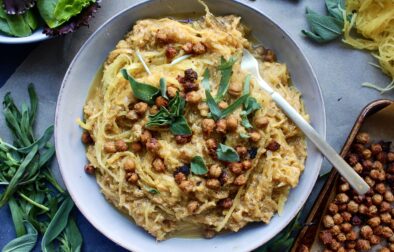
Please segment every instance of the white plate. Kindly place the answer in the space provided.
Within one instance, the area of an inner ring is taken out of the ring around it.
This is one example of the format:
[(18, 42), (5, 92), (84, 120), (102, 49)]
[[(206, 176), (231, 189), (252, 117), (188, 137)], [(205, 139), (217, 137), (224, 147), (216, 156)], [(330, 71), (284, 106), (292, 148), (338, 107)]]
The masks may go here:
[(1, 43), (6, 44), (18, 44), (31, 43), (40, 41), (45, 40), (51, 38), (43, 33), (43, 29), (42, 28), (38, 28), (34, 33), (29, 36), (25, 37), (14, 37), (1, 34), (0, 35), (0, 45)]
[[(167, 16), (173, 16), (179, 13), (190, 13), (194, 12), (203, 13), (203, 8), (194, 0), (155, 0), (134, 5), (110, 19), (93, 34), (79, 51), (70, 66), (66, 74), (59, 94), (55, 122), (55, 136), (57, 156), (63, 178), (69, 192), (77, 206), (87, 219), (100, 231), (109, 238), (125, 248), (135, 251), (169, 251), (173, 252), (182, 251), (194, 252), (209, 251), (249, 251), (268, 241), (286, 226), (302, 207), (311, 192), (319, 173), (322, 161), (322, 157), (316, 149), (308, 142), (308, 155), (305, 170), (301, 177), (299, 185), (291, 191), (282, 215), (273, 217), (269, 225), (259, 223), (251, 224), (237, 233), (230, 233), (218, 236), (212, 239), (191, 239), (175, 238), (162, 242), (156, 242), (155, 239), (120, 213), (105, 200), (94, 178), (85, 174), (83, 168), (86, 162), (85, 149), (80, 140), (82, 131), (75, 122), (76, 118), (82, 117), (82, 110), (91, 82), (100, 66), (117, 43), (131, 28), (135, 21), (144, 18)], [(309, 63), (294, 41), (285, 32), (266, 16), (260, 12), (238, 1), (220, 0), (206, 1), (212, 12), (217, 15), (221, 15), (230, 13), (242, 16), (242, 21), (251, 28), (254, 36), (277, 53), (279, 61), (287, 63), (293, 82), (302, 93), (306, 108), (310, 116), (312, 124), (321, 135), (325, 137), (326, 129), (325, 112), (321, 92), (315, 76)]]

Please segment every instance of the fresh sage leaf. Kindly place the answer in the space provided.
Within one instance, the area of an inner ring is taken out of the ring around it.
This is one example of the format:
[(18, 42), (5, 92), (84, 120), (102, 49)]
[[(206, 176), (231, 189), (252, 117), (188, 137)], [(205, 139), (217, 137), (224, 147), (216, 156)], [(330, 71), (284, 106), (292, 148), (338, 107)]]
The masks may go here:
[(27, 232), (27, 233), (11, 241), (3, 247), (2, 252), (28, 252), (32, 251), (36, 244), (38, 235), (37, 231), (32, 224), (26, 221), (24, 222)]
[(168, 100), (168, 97), (166, 93), (167, 89), (166, 85), (166, 81), (165, 78), (160, 78), (160, 86), (161, 96)]
[(325, 0), (325, 3), (328, 11), (330, 15), (337, 19), (337, 20), (341, 20), (343, 23), (343, 15), (344, 5), (342, 0)]
[(70, 217), (68, 221), (67, 225), (64, 231), (64, 235), (66, 239), (68, 242), (68, 246), (70, 250), (70, 252), (77, 252), (81, 251), (82, 243), (83, 241), (82, 236), (79, 230), (73, 217)]
[(157, 194), (161, 193), (157, 190), (157, 189), (146, 186), (145, 187), (144, 186), (145, 190), (154, 195)]
[(51, 221), (48, 226), (43, 236), (41, 244), (41, 250), (44, 252), (48, 252), (53, 251), (53, 247), (54, 245), (53, 243), (63, 231), (67, 225), (70, 213), (74, 205), (72, 199), (68, 196), (62, 203)]
[(173, 135), (191, 135), (192, 133), (192, 132), (184, 116), (177, 116), (173, 121), (170, 126), (170, 130)]
[(208, 68), (206, 68), (204, 72), (202, 82), (201, 82), (203, 87), (206, 91), (210, 92), (210, 80), (209, 82), (210, 77), (210, 73)]
[(45, 130), (45, 131), (41, 138), (29, 146), (23, 148), (19, 148), (17, 151), (21, 153), (25, 153), (25, 154), (30, 152), (34, 146), (37, 146), (39, 150), (40, 149), (50, 140), (53, 134), (54, 130), (54, 126), (53, 125), (49, 127)]
[(148, 84), (138, 82), (131, 76), (127, 73), (126, 69), (122, 69), (121, 72), (124, 78), (128, 80), (132, 89), (134, 96), (143, 101), (153, 106), (155, 97), (160, 93), (160, 90), (157, 88)]
[(240, 133), (240, 138), (245, 139), (251, 138), (249, 137), (251, 136), (245, 133)]
[(195, 156), (191, 161), (191, 172), (196, 175), (203, 175), (207, 173), (208, 171), (208, 170), (202, 157), (200, 156)]
[(245, 127), (246, 129), (250, 129), (254, 127), (250, 124), (247, 114), (243, 113), (242, 115), (241, 113), (241, 125)]
[(232, 73), (232, 68), (235, 62), (236, 62), (236, 58), (232, 56), (231, 56), (227, 62), (222, 56), (221, 59), (221, 63), (218, 67), (221, 73), (221, 77), (218, 91), (216, 95), (215, 100), (218, 101), (222, 100), (225, 95), (226, 94), (229, 87), (231, 77)]
[(33, 85), (31, 82), (28, 87), (28, 92), (30, 100), (30, 107), (29, 111), (30, 121), (30, 125), (32, 128), (36, 117), (36, 116), (38, 105), (38, 98)]
[(221, 112), (221, 118), (224, 118), (233, 112), (238, 108), (244, 104), (245, 102), (249, 97), (249, 95), (243, 95), (231, 104), (225, 109)]
[(240, 159), (237, 152), (231, 147), (220, 143), (217, 149), (217, 156), (219, 160), (230, 162), (236, 162), (240, 160)]
[(209, 91), (206, 90), (205, 92), (206, 96), (206, 101), (211, 113), (212, 118), (216, 121), (218, 120), (222, 117), (222, 113), (215, 100), (212, 96)]
[(15, 229), (17, 237), (19, 237), (27, 233), (26, 232), (25, 226), (23, 222), (24, 221), (23, 214), (15, 199), (12, 196), (9, 201), (9, 206), (11, 214)]
[(185, 107), (186, 103), (185, 99), (180, 96), (178, 91), (176, 95), (169, 103), (169, 109), (170, 113), (174, 116), (179, 116), (183, 115), (183, 111)]
[(162, 107), (158, 110), (160, 111), (153, 115), (149, 115), (148, 118), (149, 119), (145, 126), (149, 128), (155, 127), (166, 126), (170, 125), (172, 120), (172, 116), (171, 114), (166, 108)]

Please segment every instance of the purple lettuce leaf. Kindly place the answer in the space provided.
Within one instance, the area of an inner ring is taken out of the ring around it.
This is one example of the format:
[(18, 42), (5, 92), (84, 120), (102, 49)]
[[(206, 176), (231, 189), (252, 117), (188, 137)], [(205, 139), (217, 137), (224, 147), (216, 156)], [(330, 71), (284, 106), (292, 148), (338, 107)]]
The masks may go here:
[(32, 8), (35, 4), (35, 0), (3, 0), (3, 6), (6, 13), (10, 15), (17, 15), (25, 13), (28, 9)]

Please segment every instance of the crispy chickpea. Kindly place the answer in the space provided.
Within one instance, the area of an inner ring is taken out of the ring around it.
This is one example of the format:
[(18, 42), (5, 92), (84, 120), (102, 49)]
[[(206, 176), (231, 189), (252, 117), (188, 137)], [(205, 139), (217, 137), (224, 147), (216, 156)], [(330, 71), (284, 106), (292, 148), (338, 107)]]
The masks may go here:
[(347, 252), (358, 252), (354, 249), (356, 246), (356, 242), (352, 240), (353, 241), (347, 241), (345, 245), (347, 249)]
[(323, 244), (327, 245), (331, 243), (333, 240), (332, 234), (328, 230), (324, 230), (319, 232), (319, 237)]
[(362, 226), (360, 230), (360, 234), (363, 238), (368, 239), (373, 235), (373, 231), (371, 227), (367, 225), (363, 226)]
[(339, 212), (343, 212), (347, 210), (347, 204), (340, 204), (338, 205), (339, 211)]
[(356, 213), (358, 212), (359, 204), (358, 205), (355, 201), (351, 200), (347, 205), (347, 207), (348, 211), (352, 213)]
[(178, 92), (178, 89), (176, 87), (172, 86), (168, 86), (167, 89), (167, 95), (170, 99), (171, 98), (175, 97), (177, 92)]
[(168, 45), (166, 48), (165, 52), (166, 56), (169, 60), (173, 59), (177, 54), (177, 50), (173, 47), (174, 46)]
[(138, 115), (135, 110), (131, 110), (127, 113), (126, 118), (132, 121), (133, 122), (137, 121), (138, 119)]
[(157, 140), (156, 138), (152, 138), (146, 143), (146, 147), (148, 151), (155, 153), (160, 149), (160, 144)]
[(353, 198), (354, 201), (359, 204), (362, 203), (363, 199), (364, 201), (364, 196), (362, 195), (363, 196), (358, 195), (354, 195)]
[(372, 177), (366, 176), (364, 179), (367, 184), (371, 187), (373, 187), (375, 185), (375, 181), (371, 178)]
[(390, 252), (390, 249), (386, 247), (383, 247), (379, 249), (378, 252)]
[(95, 167), (91, 164), (87, 164), (84, 166), (84, 170), (87, 174), (92, 175), (95, 173)]
[(378, 210), (376, 206), (375, 205), (371, 205), (368, 209), (368, 214), (369, 216), (373, 216), (377, 214)]
[(225, 119), (221, 119), (217, 121), (216, 124), (216, 132), (220, 133), (225, 134), (227, 129), (227, 121)]
[(367, 214), (368, 212), (368, 207), (366, 205), (362, 204), (360, 204), (359, 207), (358, 212), (359, 210), (359, 213), (363, 214)]
[(232, 162), (229, 164), (229, 168), (231, 172), (237, 175), (242, 173), (243, 167), (243, 166), (241, 162)]
[(394, 234), (391, 228), (386, 226), (384, 226), (381, 231), (381, 235), (385, 238), (390, 238)]
[(364, 145), (368, 143), (369, 143), (370, 138), (368, 134), (369, 133), (360, 132), (362, 133), (357, 134), (356, 138), (356, 142), (361, 144), (365, 144)]
[(202, 99), (201, 94), (196, 91), (192, 91), (188, 93), (187, 92), (185, 100), (189, 103), (194, 104), (198, 104)]
[(263, 128), (267, 127), (269, 123), (269, 119), (267, 117), (259, 116), (254, 119), (254, 123), (257, 128)]
[(349, 241), (355, 241), (357, 238), (357, 233), (354, 231), (353, 230), (349, 231), (346, 235), (346, 239)]
[[(341, 215), (344, 221), (346, 222), (350, 222), (352, 218), (352, 215), (348, 212), (344, 211), (346, 212), (342, 212)], [(335, 214), (334, 212), (333, 214)]]
[(360, 239), (358, 240), (357, 240), (356, 244), (356, 248), (359, 250), (369, 250), (371, 249), (370, 242), (368, 240)]
[(149, 108), (149, 113), (152, 115), (156, 114), (156, 112), (157, 114), (159, 110), (158, 106), (154, 105)]
[(382, 203), (383, 199), (382, 195), (378, 194), (374, 194), (372, 197), (372, 200), (373, 204), (378, 205), (380, 205)]
[(176, 135), (175, 138), (176, 143), (181, 145), (186, 144), (191, 141), (192, 137), (192, 135)]
[(228, 93), (232, 96), (237, 96), (241, 95), (243, 86), (242, 83), (238, 82), (231, 82), (229, 86)]
[(208, 135), (212, 133), (215, 128), (216, 125), (214, 120), (212, 119), (210, 119), (206, 118), (202, 120), (202, 131), (206, 134)]
[(197, 201), (190, 201), (187, 206), (187, 208), (189, 212), (189, 213), (193, 213), (197, 210), (199, 206), (199, 202)]
[(136, 184), (139, 178), (137, 174), (135, 173), (127, 173), (126, 176), (127, 183), (128, 182), (132, 184)]
[(379, 211), (382, 212), (386, 212), (390, 210), (391, 208), (391, 207), (390, 203), (389, 203), (385, 201), (383, 201), (380, 206)]
[(217, 179), (208, 179), (206, 182), (206, 186), (211, 189), (216, 190), (218, 190), (219, 189), (221, 185), (219, 180)]
[(341, 246), (341, 244), (337, 241), (333, 239), (331, 243), (330, 244), (330, 248), (334, 250), (335, 251), (337, 251)]
[(216, 232), (214, 230), (210, 229), (205, 229), (203, 233), (204, 238), (209, 239), (213, 238), (216, 234)]
[(250, 137), (250, 140), (253, 142), (258, 142), (261, 138), (261, 134), (255, 131), (249, 133)]
[(213, 178), (219, 178), (219, 176), (220, 176), (222, 172), (222, 168), (218, 164), (214, 164), (210, 166), (209, 171), (209, 176)]
[(84, 131), (81, 136), (81, 141), (86, 145), (90, 145), (94, 143), (94, 141), (91, 136), (89, 132), (88, 131)]
[(381, 194), (384, 194), (386, 190), (386, 188), (384, 184), (385, 183), (378, 183), (377, 185), (376, 183), (374, 190), (375, 188), (375, 191)]
[(324, 227), (328, 229), (334, 226), (335, 224), (332, 216), (329, 215), (325, 215), (323, 218), (323, 223)]
[(342, 232), (347, 233), (351, 231), (352, 229), (352, 225), (350, 223), (346, 222), (341, 224), (341, 228)]
[(219, 108), (222, 109), (222, 110), (227, 108), (228, 107), (228, 103), (224, 101), (220, 101), (218, 105)]
[(364, 145), (359, 143), (355, 143), (354, 145), (353, 143), (352, 149), (353, 149), (355, 153), (359, 154), (363, 153), (362, 152), (365, 148), (365, 146)]
[(243, 174), (239, 175), (235, 178), (235, 179), (233, 183), (238, 186), (242, 186), (242, 185), (246, 184), (246, 182), (247, 180), (245, 175)]
[(227, 127), (227, 131), (232, 132), (236, 130), (238, 126), (238, 120), (235, 116), (231, 116), (231, 115), (226, 118)]
[(155, 100), (155, 104), (158, 108), (162, 107), (166, 107), (168, 104), (167, 98), (166, 100), (163, 96), (158, 96)]
[(140, 139), (143, 144), (146, 144), (152, 137), (152, 135), (150, 131), (148, 130), (144, 130), (141, 134)]
[(346, 235), (343, 233), (339, 233), (336, 237), (337, 241), (340, 242), (345, 242), (346, 240)]
[(116, 151), (120, 152), (127, 151), (128, 149), (128, 145), (122, 140), (117, 140), (115, 143), (115, 145)]
[(138, 115), (142, 115), (146, 113), (144, 112), (146, 112), (148, 108), (148, 104), (144, 102), (139, 102), (134, 105), (134, 109)]
[(374, 161), (372, 167), (374, 169), (379, 170), (383, 170), (383, 164), (379, 161)]
[(343, 219), (341, 215), (338, 213), (334, 215), (333, 218), (335, 224), (338, 225), (342, 223), (343, 223)]
[(379, 236), (375, 235), (373, 235), (369, 238), (369, 242), (370, 240), (371, 245), (375, 245), (380, 243), (381, 240)]
[(339, 225), (335, 225), (331, 228), (330, 229), (330, 233), (334, 236), (339, 235), (337, 234), (341, 233), (341, 229), (340, 229)]
[(372, 152), (368, 149), (364, 149), (362, 153), (363, 158), (366, 159), (370, 159), (372, 155)]
[(135, 172), (135, 170), (136, 166), (134, 161), (132, 159), (128, 158), (129, 159), (126, 159), (123, 165), (124, 170), (127, 172)]
[(366, 196), (368, 197), (365, 197), (364, 201), (366, 206), (368, 207), (372, 205), (373, 203), (372, 202), (372, 198), (370, 196)]
[(244, 160), (242, 163), (243, 169), (245, 170), (249, 170), (252, 166), (252, 162), (249, 160)]
[(247, 155), (248, 151), (246, 147), (244, 146), (237, 146), (235, 149), (240, 158), (244, 158)]
[(174, 177), (175, 181), (177, 184), (181, 184), (181, 182), (186, 180), (186, 175), (184, 173), (180, 172), (179, 172), (177, 173), (176, 173)]
[(270, 150), (271, 151), (275, 151), (279, 150), (280, 146), (280, 144), (276, 141), (272, 139), (271, 141), (270, 139), (270, 141), (266, 147), (266, 149)]
[(387, 161), (390, 162), (394, 162), (394, 152), (391, 152), (387, 153)]
[(332, 214), (336, 214), (338, 211), (338, 205), (337, 205), (334, 203), (330, 203), (328, 207), (328, 211)]
[(386, 212), (387, 213), (384, 213), (380, 214), (380, 218), (383, 223), (390, 224), (391, 222), (391, 214)]
[(183, 180), (179, 185), (179, 187), (182, 191), (187, 192), (191, 192), (193, 189), (193, 183), (191, 181), (187, 180)]
[(380, 161), (381, 163), (386, 164), (387, 162), (387, 153), (385, 152), (380, 152), (380, 153), (376, 155), (376, 160)]
[(193, 44), (190, 42), (185, 43), (183, 46), (182, 44), (182, 48), (181, 46), (182, 50), (184, 50), (185, 53), (188, 54), (192, 53)]
[(135, 153), (137, 153), (141, 151), (142, 150), (142, 146), (141, 143), (137, 142), (133, 142), (131, 145), (131, 150)]
[(155, 171), (158, 172), (164, 172), (166, 169), (166, 167), (164, 163), (163, 159), (159, 158), (155, 158), (152, 163), (152, 165)]
[(335, 200), (339, 203), (340, 203), (344, 204), (349, 202), (349, 196), (344, 193), (340, 193), (336, 196)]
[(363, 170), (364, 169), (368, 171), (372, 169), (373, 164), (371, 160), (366, 160), (362, 161)]
[(363, 166), (359, 163), (358, 163), (354, 165), (353, 168), (356, 172), (360, 174), (360, 172), (361, 174), (363, 170)]
[(392, 203), (394, 200), (394, 196), (392, 192), (390, 191), (386, 191), (384, 195), (385, 202), (386, 201), (390, 203)]
[(206, 52), (206, 48), (204, 44), (200, 42), (196, 42), (198, 43), (193, 44), (192, 49), (193, 53), (199, 55), (197, 54), (202, 54)]
[(346, 182), (344, 183), (339, 186), (339, 190), (342, 192), (348, 192), (346, 191), (350, 190), (350, 186), (349, 183)]
[(213, 138), (209, 138), (211, 139), (208, 139), (205, 141), (207, 149), (210, 150), (216, 151), (217, 147), (217, 141)]
[(115, 153), (116, 151), (116, 149), (115, 142), (106, 142), (104, 145), (104, 151), (107, 153)]
[(379, 226), (381, 222), (380, 217), (376, 217), (378, 216), (370, 218), (367, 222), (369, 226), (374, 227), (375, 227)]
[(218, 202), (218, 205), (224, 209), (229, 209), (231, 208), (233, 204), (233, 200), (230, 198), (226, 198), (221, 200)]
[(359, 160), (357, 155), (353, 153), (351, 153), (347, 155), (347, 160), (350, 165), (353, 166), (358, 163)]

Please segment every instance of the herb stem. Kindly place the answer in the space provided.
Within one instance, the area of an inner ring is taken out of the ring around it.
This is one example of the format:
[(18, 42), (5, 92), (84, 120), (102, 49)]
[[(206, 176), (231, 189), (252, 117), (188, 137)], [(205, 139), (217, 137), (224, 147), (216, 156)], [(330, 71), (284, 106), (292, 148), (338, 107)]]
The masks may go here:
[(31, 199), (27, 196), (24, 194), (20, 192), (18, 192), (18, 195), (28, 202), (29, 203), (45, 211), (49, 211), (49, 208), (43, 205), (38, 203), (35, 201)]

